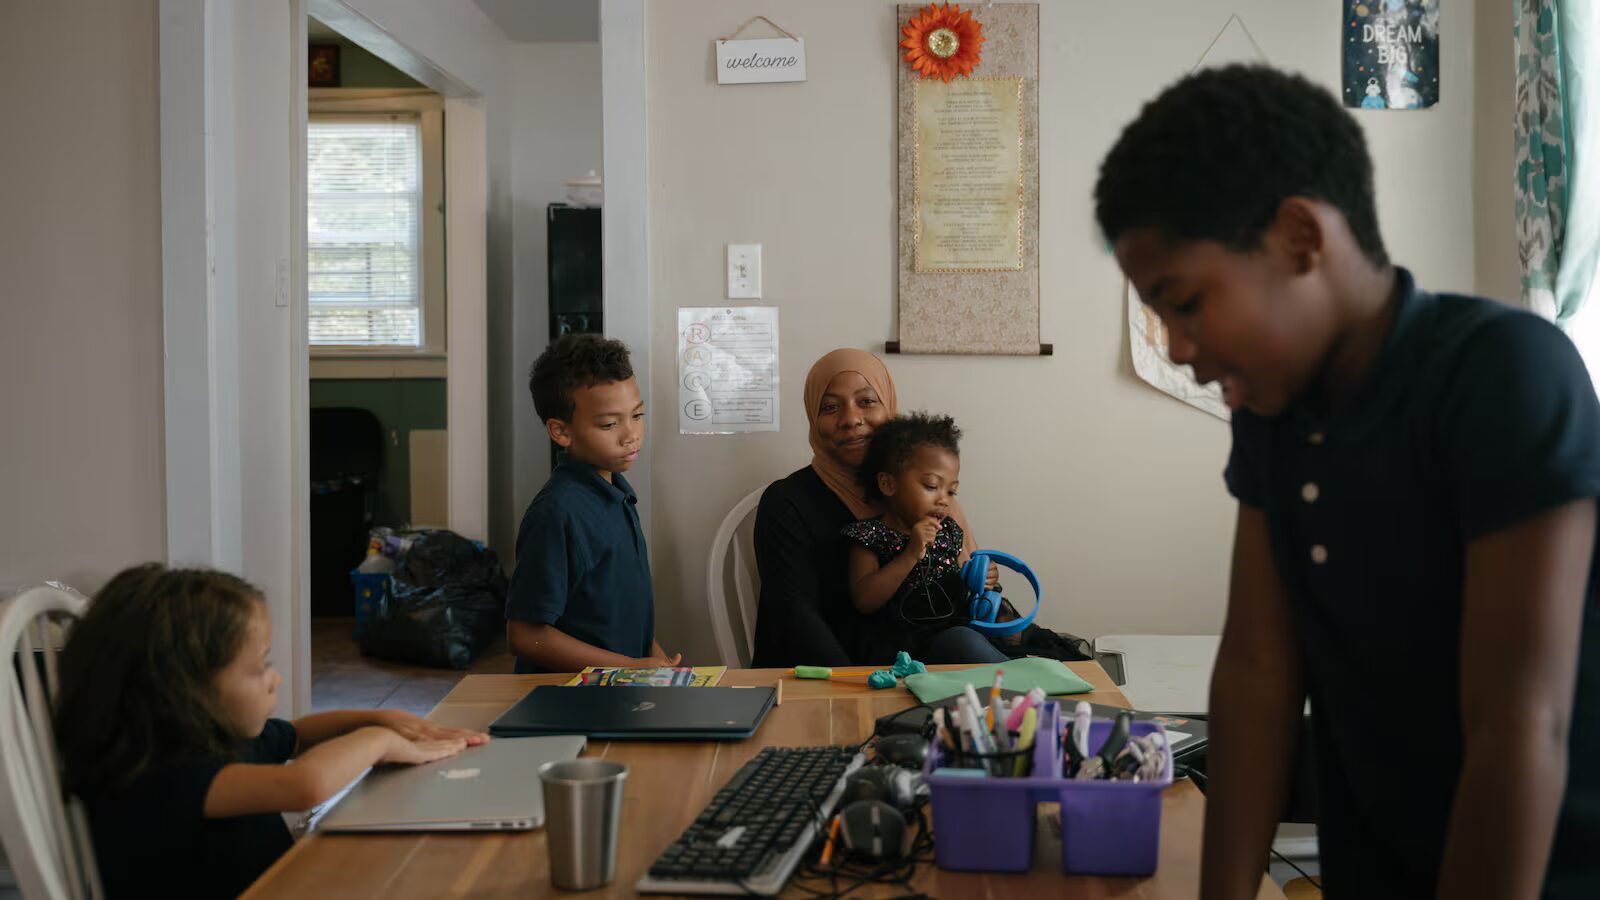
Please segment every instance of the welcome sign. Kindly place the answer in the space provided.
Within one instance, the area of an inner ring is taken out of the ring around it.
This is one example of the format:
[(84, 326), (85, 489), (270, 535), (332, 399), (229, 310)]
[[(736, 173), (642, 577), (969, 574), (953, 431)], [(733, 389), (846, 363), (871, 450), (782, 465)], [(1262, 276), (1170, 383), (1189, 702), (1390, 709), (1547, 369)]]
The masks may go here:
[(718, 84), (770, 83), (775, 82), (801, 82), (806, 80), (805, 44), (803, 37), (747, 40), (717, 40), (716, 46)]

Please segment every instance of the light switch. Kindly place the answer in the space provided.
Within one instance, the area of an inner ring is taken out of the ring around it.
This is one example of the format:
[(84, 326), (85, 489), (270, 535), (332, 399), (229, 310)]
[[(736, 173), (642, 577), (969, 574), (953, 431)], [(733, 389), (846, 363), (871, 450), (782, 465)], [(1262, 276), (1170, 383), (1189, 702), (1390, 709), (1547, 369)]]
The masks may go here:
[(727, 248), (727, 296), (731, 299), (741, 299), (760, 298), (762, 293), (761, 262), (761, 244), (729, 244)]

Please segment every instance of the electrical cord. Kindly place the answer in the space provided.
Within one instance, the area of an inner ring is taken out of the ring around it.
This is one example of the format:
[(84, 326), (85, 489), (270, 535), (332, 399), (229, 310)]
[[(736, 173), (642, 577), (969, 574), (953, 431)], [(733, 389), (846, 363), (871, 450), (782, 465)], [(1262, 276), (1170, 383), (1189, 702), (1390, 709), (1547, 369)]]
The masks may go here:
[(1273, 848), (1269, 848), (1271, 853), (1293, 869), (1320, 893), (1322, 892), (1322, 887), (1319, 881), (1311, 876), (1302, 868), (1280, 852)]
[[(815, 861), (808, 863), (791, 878), (789, 886), (817, 900), (842, 900), (852, 895), (861, 888), (873, 884), (899, 885), (908, 892), (890, 900), (932, 900), (931, 896), (916, 890), (910, 883), (915, 879), (919, 865), (932, 863), (933, 839), (925, 813), (927, 801), (923, 799), (904, 812), (915, 829), (910, 849), (906, 856), (898, 859), (869, 862), (849, 858), (848, 853), (831, 866), (824, 866)], [(808, 882), (825, 882), (826, 890), (811, 886)]]

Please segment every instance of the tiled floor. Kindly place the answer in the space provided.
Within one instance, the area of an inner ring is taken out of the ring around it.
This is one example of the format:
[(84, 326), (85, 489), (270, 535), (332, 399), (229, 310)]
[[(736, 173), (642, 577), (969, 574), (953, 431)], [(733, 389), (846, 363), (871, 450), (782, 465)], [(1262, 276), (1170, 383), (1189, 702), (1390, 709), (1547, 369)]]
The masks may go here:
[(312, 699), (314, 711), (353, 708), (401, 708), (424, 716), (467, 674), (506, 674), (512, 672), (512, 661), (503, 638), (499, 639), (465, 672), (452, 669), (437, 669), (390, 663), (362, 656), (358, 646), (350, 637), (354, 620), (346, 618), (312, 619)]

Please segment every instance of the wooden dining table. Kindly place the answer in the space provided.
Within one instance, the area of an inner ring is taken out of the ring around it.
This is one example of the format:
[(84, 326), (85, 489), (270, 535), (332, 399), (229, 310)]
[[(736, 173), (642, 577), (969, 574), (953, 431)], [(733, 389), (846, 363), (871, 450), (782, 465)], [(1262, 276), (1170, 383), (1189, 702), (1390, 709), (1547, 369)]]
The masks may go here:
[[(764, 747), (858, 744), (870, 736), (876, 719), (918, 703), (904, 687), (882, 690), (844, 681), (796, 680), (782, 669), (729, 669), (720, 683), (727, 686), (781, 686), (781, 699), (753, 737), (744, 740), (696, 742), (590, 741), (585, 754), (628, 764), (615, 879), (604, 888), (579, 894), (556, 890), (549, 879), (545, 832), (328, 834), (311, 831), (262, 876), (244, 896), (255, 899), (359, 898), (616, 897), (636, 897), (635, 883), (739, 768)], [(1045, 804), (1040, 816), (1034, 864), (1031, 872), (1010, 874), (945, 871), (930, 863), (918, 865), (910, 883), (915, 889), (939, 898), (1194, 898), (1198, 892), (1204, 796), (1187, 780), (1176, 783), (1164, 793), (1158, 868), (1146, 878), (1065, 875), (1061, 872), (1059, 823)], [(536, 686), (565, 683), (571, 675), (468, 675), (429, 715), (432, 722), (481, 730)], [(1070, 698), (1126, 708), (1128, 702), (1097, 662), (1068, 663), (1095, 690)], [(904, 885), (869, 884), (849, 896), (867, 898), (905, 894)], [(1257, 900), (1284, 896), (1264, 875)], [(791, 884), (784, 896), (813, 896)]]

